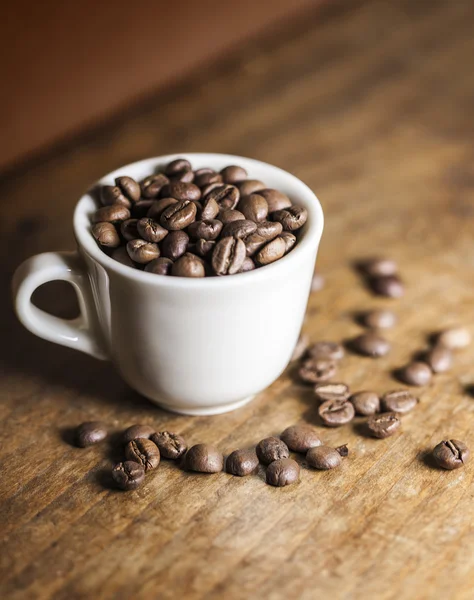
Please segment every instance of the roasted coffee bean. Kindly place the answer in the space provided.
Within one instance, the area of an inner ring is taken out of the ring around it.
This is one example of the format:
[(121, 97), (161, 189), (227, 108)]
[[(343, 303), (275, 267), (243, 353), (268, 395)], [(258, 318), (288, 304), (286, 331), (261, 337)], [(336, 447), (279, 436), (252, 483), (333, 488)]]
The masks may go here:
[(196, 254), (204, 258), (210, 257), (214, 249), (216, 242), (214, 241), (210, 241), (202, 239), (198, 239), (196, 243), (195, 250)]
[(321, 441), (315, 429), (311, 425), (306, 424), (297, 425), (291, 426), (284, 430), (281, 435), (281, 439), (288, 447), (290, 451), (302, 453), (306, 452), (311, 448), (321, 445)]
[(165, 257), (160, 257), (148, 263), (145, 267), (145, 271), (156, 274), (163, 275), (171, 275), (171, 268), (174, 262), (170, 259)]
[(462, 467), (468, 460), (470, 455), (470, 451), (466, 444), (458, 440), (452, 439), (443, 441), (436, 445), (433, 451), (433, 457), (437, 465), (443, 469), (452, 470)]
[(414, 408), (415, 408), (419, 401), (409, 390), (396, 390), (387, 393), (382, 396), (382, 408), (383, 412), (390, 412), (403, 414), (409, 412)]
[[(293, 248), (296, 243), (296, 236), (288, 232), (283, 231), (280, 235), (279, 237), (284, 241), (285, 245), (285, 254), (286, 254)], [(313, 283), (314, 281), (314, 276), (313, 278)]]
[(181, 435), (166, 431), (153, 433), (150, 438), (153, 443), (159, 448), (161, 458), (175, 460), (181, 457), (187, 451), (187, 444), (185, 440)]
[(307, 222), (307, 212), (306, 208), (296, 205), (292, 205), (291, 207), (273, 212), (272, 215), (273, 220), (281, 223), (285, 231), (293, 232), (301, 228)]
[(248, 272), (256, 269), (256, 265), (255, 264), (251, 258), (247, 256), (242, 264), (242, 266), (239, 272), (240, 273)]
[(160, 251), (157, 244), (147, 242), (141, 239), (132, 240), (127, 243), (127, 251), (131, 259), (135, 262), (141, 264), (146, 264), (160, 256)]
[(234, 209), (239, 201), (240, 195), (238, 188), (232, 185), (227, 184), (223, 184), (215, 187), (209, 192), (204, 196), (204, 200), (210, 197), (215, 200), (218, 205), (220, 210)]
[(275, 437), (268, 437), (259, 442), (256, 448), (256, 453), (260, 462), (264, 464), (268, 464), (276, 460), (289, 457), (289, 450), (286, 444), (281, 440)]
[(140, 184), (132, 178), (128, 176), (120, 176), (115, 179), (116, 184), (122, 191), (125, 196), (133, 203), (139, 200), (141, 196), (141, 191)]
[(431, 349), (427, 352), (425, 359), (426, 362), (434, 373), (440, 373), (448, 371), (452, 367), (453, 359), (453, 355), (450, 349), (440, 344), (437, 344)]
[(308, 348), (309, 342), (309, 338), (307, 334), (301, 333), (298, 339), (292, 355), (290, 361), (291, 362), (297, 361), (303, 357), (306, 353)]
[(181, 230), (176, 231), (171, 231), (161, 243), (161, 252), (162, 256), (174, 260), (176, 260), (186, 252), (189, 242), (189, 237), (187, 233)]
[(106, 222), (100, 222), (94, 224), (91, 229), (92, 234), (100, 246), (107, 248), (117, 248), (120, 244), (120, 237), (115, 227), (112, 223)]
[(218, 216), (219, 212), (219, 206), (215, 200), (211, 195), (210, 197), (204, 198), (201, 204), (202, 209), (198, 212), (200, 220), (210, 220), (214, 219)]
[(245, 219), (245, 217), (240, 211), (233, 209), (227, 209), (220, 212), (218, 217), (221, 222), (225, 225), (232, 222)]
[(129, 255), (125, 246), (120, 246), (113, 251), (111, 255), (112, 258), (120, 263), (133, 268), (136, 268), (135, 263), (134, 264)]
[(140, 237), (149, 242), (153, 242), (157, 243), (163, 240), (168, 234), (168, 230), (164, 228), (157, 222), (153, 219), (149, 217), (141, 218), (137, 223), (137, 227)]
[[(317, 292), (323, 289), (325, 284), (325, 279), (320, 273), (316, 272), (315, 271), (312, 278), (311, 287), (311, 292)], [(294, 239), (292, 243), (293, 246), (296, 242), (296, 237), (292, 236)], [(287, 233), (283, 234), (288, 236), (293, 234), (291, 234)]]
[(130, 208), (132, 204), (131, 200), (122, 192), (121, 188), (117, 185), (114, 186), (106, 185), (101, 187), (100, 193), (101, 203), (106, 206), (117, 204)]
[(243, 168), (239, 166), (231, 165), (226, 167), (220, 171), (224, 182), (228, 184), (234, 184), (242, 181), (246, 179), (247, 175), (247, 171)]
[[(256, 233), (260, 236), (266, 241), (270, 241), (279, 236), (283, 237), (283, 231), (281, 223), (269, 221), (264, 221), (257, 223)], [(294, 237), (291, 233), (290, 235)]]
[(328, 400), (324, 402), (319, 406), (318, 413), (324, 425), (331, 427), (337, 427), (352, 421), (355, 415), (355, 410), (353, 404), (346, 399), (340, 398), (338, 399)]
[(242, 266), (246, 256), (246, 251), (244, 242), (240, 239), (232, 237), (225, 237), (218, 242), (215, 247), (212, 256), (212, 267), (215, 273), (220, 276), (238, 273)]
[(349, 454), (349, 450), (347, 445), (342, 445), (335, 448), (338, 453), (339, 453), (341, 457), (347, 457)]
[(373, 277), (375, 278), (380, 277), (393, 276), (397, 274), (398, 270), (397, 264), (394, 260), (385, 258), (374, 258), (364, 262), (361, 266), (363, 270), (369, 277)]
[(108, 433), (107, 425), (103, 422), (99, 421), (92, 421), (83, 423), (76, 429), (75, 436), (76, 445), (82, 448), (84, 448), (102, 441), (107, 437)]
[(165, 169), (165, 173), (168, 177), (174, 181), (190, 182), (193, 181), (194, 175), (191, 164), (187, 160), (182, 158), (179, 158), (172, 161), (167, 165)]
[(342, 359), (345, 354), (344, 347), (340, 344), (336, 342), (326, 341), (320, 341), (310, 346), (308, 350), (308, 356), (316, 360), (330, 360), (337, 361)]
[(155, 221), (159, 221), (164, 210), (173, 205), (178, 204), (178, 201), (174, 198), (167, 197), (169, 198), (163, 198), (159, 200), (154, 201), (149, 210), (146, 216), (155, 220)]
[(258, 180), (244, 180), (237, 183), (241, 196), (244, 196), (252, 194), (264, 189), (265, 189), (265, 184)]
[(252, 234), (256, 231), (257, 227), (256, 223), (250, 220), (245, 219), (243, 220), (237, 220), (229, 223), (224, 226), (221, 237), (223, 238), (228, 237), (233, 237), (243, 239)]
[(183, 200), (166, 208), (161, 215), (160, 219), (160, 223), (166, 230), (182, 230), (189, 226), (195, 219), (197, 211), (197, 208), (193, 201)]
[(117, 464), (112, 471), (112, 477), (117, 487), (122, 490), (127, 491), (135, 490), (142, 485), (145, 479), (145, 470), (141, 465), (133, 461), (127, 461)]
[(211, 183), (223, 183), (223, 178), (221, 174), (212, 171), (198, 172), (203, 170), (199, 170), (194, 173), (194, 178), (193, 183), (199, 187), (203, 187)]
[(220, 188), (221, 188), (223, 184), (222, 183), (214, 182), (215, 183), (210, 183), (206, 185), (201, 188), (201, 197), (202, 199), (209, 195), (210, 192), (215, 189)]
[(284, 256), (286, 252), (286, 244), (284, 240), (279, 236), (274, 239), (262, 247), (255, 256), (255, 263), (262, 266), (270, 264), (278, 260)]
[(171, 268), (171, 276), (198, 278), (205, 276), (205, 268), (202, 259), (193, 254), (187, 252), (175, 261)]
[(160, 452), (157, 446), (150, 439), (142, 438), (138, 438), (131, 441), (125, 446), (125, 455), (127, 460), (136, 462), (142, 466), (147, 471), (158, 467), (160, 460)]
[(439, 334), (437, 340), (439, 344), (451, 350), (455, 350), (465, 348), (471, 344), (471, 336), (470, 331), (463, 327), (453, 327), (445, 330)]
[(114, 204), (109, 206), (105, 206), (97, 210), (92, 217), (92, 223), (96, 223), (107, 222), (117, 224), (130, 218), (130, 212), (128, 208), (120, 204)]
[(154, 203), (154, 200), (152, 199), (145, 200), (141, 199), (134, 204), (131, 209), (133, 218), (139, 219), (145, 217), (150, 209)]
[(394, 413), (383, 413), (370, 416), (367, 422), (367, 429), (371, 436), (378, 438), (383, 439), (392, 435), (397, 432), (401, 424), (399, 417)]
[(245, 237), (245, 241), (244, 239), (246, 249), (246, 253), (248, 257), (252, 257), (261, 249), (268, 243), (268, 240), (260, 235), (255, 230), (255, 232)]
[(151, 435), (155, 432), (154, 428), (148, 425), (140, 424), (136, 424), (131, 426), (125, 430), (122, 436), (123, 443), (127, 444), (129, 442), (141, 438), (149, 439)]
[(400, 369), (399, 374), (400, 379), (409, 385), (418, 386), (423, 386), (428, 384), (432, 378), (432, 372), (429, 366), (423, 362), (415, 361)]
[(257, 469), (259, 462), (258, 458), (254, 449), (239, 449), (232, 452), (228, 457), (226, 461), (226, 471), (233, 475), (241, 477), (249, 475)]
[(308, 359), (303, 362), (298, 372), (300, 379), (306, 383), (314, 383), (326, 381), (332, 378), (336, 374), (337, 368), (336, 362), (332, 361)]
[(195, 239), (212, 240), (216, 240), (223, 228), (223, 225), (221, 221), (216, 219), (206, 220), (196, 221), (190, 224), (187, 231), (191, 237)]
[(392, 311), (384, 309), (378, 309), (367, 312), (363, 316), (363, 321), (366, 326), (372, 329), (386, 329), (391, 328), (395, 325), (397, 321), (397, 317)]
[(266, 189), (259, 190), (258, 194), (262, 196), (266, 199), (268, 207), (268, 212), (271, 213), (288, 208), (293, 204), (287, 195), (275, 189), (265, 188)]
[(373, 278), (370, 280), (370, 284), (374, 292), (379, 295), (387, 297), (398, 298), (404, 296), (404, 287), (401, 281), (398, 276), (394, 275), (395, 276), (390, 276)]
[(267, 218), (268, 212), (268, 205), (266, 199), (262, 196), (256, 193), (246, 196), (242, 196), (237, 206), (238, 210), (244, 214), (245, 218), (255, 222), (262, 222)]
[(323, 445), (309, 449), (306, 459), (308, 465), (318, 470), (329, 470), (338, 467), (342, 462), (341, 455), (337, 449)]
[(126, 241), (130, 241), (139, 238), (140, 236), (137, 225), (139, 220), (135, 218), (132, 218), (122, 222), (120, 226), (120, 232), (122, 236)]
[(383, 356), (387, 354), (391, 348), (390, 344), (386, 339), (374, 332), (368, 332), (363, 334), (362, 334), (353, 339), (351, 345), (354, 350), (360, 354), (374, 358)]
[(189, 183), (181, 181), (172, 181), (161, 189), (161, 198), (170, 197), (174, 198), (180, 201), (187, 201), (191, 202), (200, 200), (201, 196), (201, 192), (200, 188), (192, 183)]
[(273, 486), (282, 487), (293, 484), (299, 480), (300, 468), (297, 462), (292, 459), (284, 458), (272, 462), (268, 467), (266, 473), (266, 483)]
[(370, 416), (379, 412), (380, 412), (380, 399), (378, 395), (374, 392), (368, 391), (361, 391), (351, 396), (350, 400), (353, 404), (357, 415)]
[(164, 174), (160, 173), (158, 174), (152, 175), (144, 179), (141, 183), (141, 195), (145, 198), (149, 199), (158, 197), (163, 187), (169, 184), (169, 179)]
[(186, 455), (186, 466), (187, 470), (204, 473), (216, 473), (222, 471), (224, 460), (222, 453), (218, 449), (211, 445), (205, 444), (198, 444), (189, 449)]
[(317, 400), (321, 403), (332, 400), (347, 400), (350, 395), (350, 389), (346, 384), (342, 383), (323, 382), (315, 383), (314, 390), (315, 396)]

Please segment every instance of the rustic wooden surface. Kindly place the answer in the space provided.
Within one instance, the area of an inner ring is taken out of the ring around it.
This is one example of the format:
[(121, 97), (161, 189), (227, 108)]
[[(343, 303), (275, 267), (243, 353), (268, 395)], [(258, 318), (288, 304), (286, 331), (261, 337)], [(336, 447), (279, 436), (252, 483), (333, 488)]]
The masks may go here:
[[(353, 389), (372, 388), (381, 392), (397, 386), (390, 372), (425, 346), (428, 333), (451, 324), (466, 324), (473, 332), (474, 274), (474, 70), (474, 4), (470, 1), (384, 1), (335, 3), (332, 8), (313, 13), (284, 32), (249, 45), (241, 53), (117, 122), (2, 180), (1, 258), (3, 291), (0, 314), (2, 337), (0, 524), (1, 598), (239, 599), (250, 598), (472, 598), (474, 580), (473, 463), (456, 472), (434, 470), (425, 453), (447, 435), (474, 445), (474, 400), (472, 395), (474, 347), (457, 355), (455, 368), (421, 391), (421, 404), (403, 420), (403, 432), (385, 441), (362, 437), (359, 423), (320, 433), (329, 444), (349, 443), (351, 454), (340, 469), (323, 474), (302, 469), (300, 483), (282, 490), (264, 485), (263, 474), (245, 479), (187, 474), (165, 462), (140, 490), (126, 495), (109, 489), (107, 471), (120, 454), (114, 443), (80, 451), (68, 444), (68, 429), (87, 419), (106, 419), (117, 431), (137, 421), (182, 432), (193, 443), (208, 441), (226, 451), (251, 444), (302, 419), (317, 423), (312, 395), (293, 380), (291, 369), (248, 407), (217, 417), (190, 418), (164, 413), (128, 389), (109, 365), (34, 338), (15, 321), (7, 291), (13, 269), (24, 258), (36, 252), (73, 247), (70, 219), (75, 200), (90, 183), (110, 169), (145, 156), (184, 150), (229, 152), (257, 157), (293, 171), (315, 189), (325, 208), (327, 222), (318, 263), (328, 285), (310, 299), (306, 329), (313, 339), (344, 339), (360, 331), (353, 314), (367, 307), (393, 306), (401, 321), (389, 334), (394, 350), (378, 361), (348, 355), (339, 374)], [(397, 258), (407, 285), (406, 297), (396, 302), (372, 297), (351, 267), (353, 261), (378, 252)], [(39, 301), (59, 314), (69, 315), (75, 303), (68, 289), (53, 287), (40, 293)]]

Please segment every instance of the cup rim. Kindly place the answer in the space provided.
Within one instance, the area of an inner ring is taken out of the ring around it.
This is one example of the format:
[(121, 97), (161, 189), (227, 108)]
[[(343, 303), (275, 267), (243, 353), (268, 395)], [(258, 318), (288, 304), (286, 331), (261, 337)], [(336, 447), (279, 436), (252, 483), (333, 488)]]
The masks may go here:
[[(324, 218), (322, 207), (315, 193), (301, 180), (285, 170), (265, 162), (240, 156), (217, 153), (189, 153), (185, 152), (153, 157), (134, 162), (114, 170), (101, 178), (79, 199), (74, 211), (73, 224), (74, 234), (79, 247), (94, 260), (107, 270), (134, 281), (169, 288), (213, 289), (232, 286), (237, 287), (259, 280), (263, 281), (268, 278), (273, 278), (281, 270), (281, 275), (292, 270), (296, 263), (311, 255), (318, 246), (323, 232)], [(273, 263), (251, 271), (230, 276), (195, 278), (158, 276), (153, 273), (131, 268), (110, 257), (100, 249), (91, 233), (89, 208), (93, 200), (95, 207), (94, 192), (99, 185), (110, 184), (113, 179), (141, 166), (149, 165), (151, 173), (159, 164), (169, 162), (177, 158), (186, 158), (192, 163), (202, 163), (213, 168), (213, 159), (229, 165), (234, 164), (242, 166), (251, 172), (251, 179), (258, 179), (258, 169), (272, 170), (275, 174), (285, 178), (308, 211), (308, 218), (303, 237), (288, 254)]]

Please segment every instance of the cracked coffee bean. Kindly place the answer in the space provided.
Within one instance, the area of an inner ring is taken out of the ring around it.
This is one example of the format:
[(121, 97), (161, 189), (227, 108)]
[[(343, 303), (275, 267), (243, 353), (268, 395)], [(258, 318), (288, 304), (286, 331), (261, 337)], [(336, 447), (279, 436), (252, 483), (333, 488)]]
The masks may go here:
[(299, 376), (302, 381), (306, 383), (316, 383), (326, 381), (334, 376), (337, 371), (337, 365), (335, 361), (319, 360), (310, 359), (305, 359), (298, 372)]
[(213, 250), (212, 259), (212, 267), (215, 273), (220, 276), (231, 275), (239, 272), (246, 257), (246, 251), (244, 242), (240, 239), (232, 237), (225, 237), (218, 242)]
[(166, 431), (153, 433), (150, 437), (150, 440), (158, 447), (161, 457), (166, 459), (175, 460), (181, 457), (187, 451), (187, 444), (184, 438), (180, 435)]
[(300, 424), (291, 426), (285, 429), (280, 436), (282, 441), (288, 446), (288, 449), (294, 452), (302, 453), (306, 452), (311, 448), (321, 445), (321, 441), (314, 427), (307, 424)]
[(102, 441), (107, 437), (108, 433), (107, 425), (103, 422), (99, 421), (89, 421), (81, 424), (75, 431), (75, 441), (77, 446), (84, 448)]
[(331, 427), (338, 427), (352, 421), (355, 415), (355, 410), (353, 404), (346, 399), (341, 398), (339, 399), (328, 400), (319, 405), (318, 413), (324, 425)]
[(289, 457), (289, 450), (286, 444), (281, 440), (275, 437), (268, 437), (259, 442), (256, 448), (256, 453), (260, 462), (264, 464), (268, 464), (276, 460)]
[(255, 449), (239, 449), (232, 452), (228, 457), (226, 461), (226, 471), (233, 475), (241, 477), (249, 475), (255, 471), (258, 467), (259, 461)]
[(135, 262), (141, 264), (146, 264), (160, 256), (160, 251), (158, 245), (141, 239), (128, 241), (126, 248), (131, 259)]
[(390, 412), (402, 414), (409, 412), (415, 408), (419, 401), (409, 390), (396, 390), (387, 393), (382, 396), (382, 408), (383, 412)]
[(350, 390), (348, 386), (343, 383), (327, 382), (317, 382), (314, 387), (314, 391), (316, 398), (320, 403), (325, 402), (329, 400), (347, 400), (350, 395)]
[(158, 174), (152, 175), (144, 179), (141, 183), (141, 194), (144, 198), (149, 199), (157, 198), (161, 191), (164, 186), (169, 184), (169, 179), (164, 174), (160, 173)]
[(273, 220), (281, 223), (285, 231), (293, 232), (301, 228), (306, 223), (308, 214), (306, 208), (296, 205), (292, 205), (291, 207), (276, 211), (272, 213)]
[(112, 477), (117, 487), (122, 490), (127, 491), (135, 490), (142, 485), (145, 479), (145, 470), (141, 465), (133, 461), (127, 461), (117, 464), (112, 471)]
[(218, 204), (220, 210), (226, 210), (235, 208), (240, 198), (240, 194), (238, 188), (232, 185), (226, 184), (215, 186), (208, 194), (207, 193), (204, 199), (211, 198)]
[(161, 215), (160, 220), (160, 224), (166, 229), (172, 231), (185, 229), (188, 226), (195, 221), (197, 210), (196, 204), (189, 200), (184, 200), (174, 204), (172, 204), (165, 209)]
[(127, 460), (136, 462), (142, 466), (147, 471), (158, 467), (160, 460), (160, 452), (157, 446), (150, 439), (142, 438), (137, 438), (137, 439), (130, 441), (125, 448), (125, 455)]
[(391, 436), (397, 432), (401, 425), (400, 418), (394, 413), (383, 413), (376, 415), (372, 415), (367, 422), (367, 427), (368, 431), (372, 437), (383, 439)]
[(380, 399), (378, 395), (374, 392), (368, 391), (362, 391), (351, 395), (350, 400), (354, 406), (356, 414), (364, 416), (370, 416), (379, 412), (380, 412)]
[(168, 234), (168, 230), (164, 228), (156, 221), (149, 217), (146, 217), (139, 220), (136, 225), (139, 235), (143, 239), (149, 242), (157, 243), (162, 241)]
[(211, 445), (205, 444), (199, 444), (192, 447), (186, 455), (186, 466), (187, 470), (203, 473), (216, 473), (222, 471), (224, 460), (222, 453), (218, 449)]
[(452, 439), (443, 441), (436, 445), (433, 451), (433, 457), (437, 465), (443, 469), (452, 470), (462, 467), (467, 461), (470, 455), (470, 451), (466, 444), (458, 440)]
[(295, 483), (299, 480), (300, 468), (297, 462), (292, 459), (286, 458), (282, 458), (274, 461), (268, 465), (266, 473), (266, 483), (273, 486), (282, 487)]

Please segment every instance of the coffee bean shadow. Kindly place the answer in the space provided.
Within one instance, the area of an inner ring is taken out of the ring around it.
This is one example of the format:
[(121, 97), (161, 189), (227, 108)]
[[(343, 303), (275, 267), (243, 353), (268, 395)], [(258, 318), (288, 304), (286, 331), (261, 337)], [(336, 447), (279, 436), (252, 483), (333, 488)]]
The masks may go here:
[(354, 322), (361, 327), (365, 328), (366, 329), (368, 328), (365, 322), (366, 314), (367, 316), (367, 311), (363, 311), (357, 310), (359, 311), (354, 311), (350, 313), (350, 315)]
[(399, 367), (395, 368), (390, 371), (390, 375), (398, 382), (402, 384), (407, 386), (408, 385), (404, 380), (402, 375), (403, 369), (402, 367)]
[(110, 467), (108, 468), (102, 468), (98, 470), (95, 474), (95, 480), (97, 484), (106, 489), (116, 491), (121, 491), (117, 487), (112, 477), (112, 471)]
[(354, 420), (352, 423), (353, 431), (358, 435), (367, 438), (374, 439), (371, 435), (367, 426), (367, 422), (364, 420)]
[(432, 452), (429, 450), (425, 450), (421, 452), (420, 452), (418, 456), (418, 458), (424, 465), (433, 470), (440, 471), (440, 469), (436, 463), (433, 456)]
[(123, 441), (123, 431), (112, 432), (106, 439), (105, 457), (114, 463), (117, 463), (126, 460), (125, 453), (125, 445)]
[(75, 436), (76, 428), (74, 427), (66, 427), (60, 429), (59, 432), (60, 437), (62, 441), (69, 445), (73, 447), (78, 447), (76, 443)]
[(472, 382), (471, 384), (465, 385), (464, 388), (464, 393), (473, 398), (474, 398), (474, 385)]

